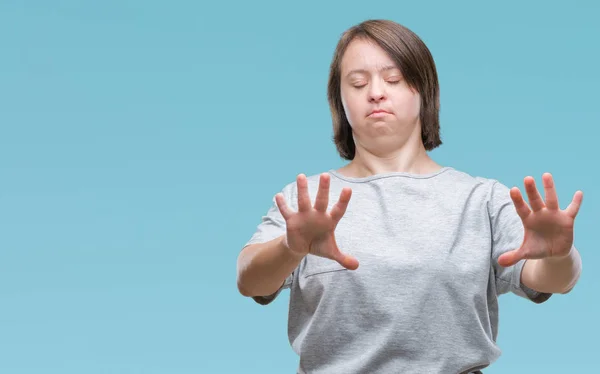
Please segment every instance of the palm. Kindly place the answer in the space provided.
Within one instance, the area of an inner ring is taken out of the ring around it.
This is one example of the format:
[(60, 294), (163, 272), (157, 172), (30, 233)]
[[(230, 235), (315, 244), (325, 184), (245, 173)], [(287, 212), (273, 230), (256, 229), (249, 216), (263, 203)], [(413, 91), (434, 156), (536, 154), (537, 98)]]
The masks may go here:
[(531, 207), (526, 204), (518, 188), (511, 189), (510, 193), (518, 214), (522, 221), (524, 229), (524, 238), (521, 247), (500, 256), (499, 263), (504, 266), (512, 266), (522, 259), (538, 259), (550, 257), (563, 257), (570, 253), (573, 243), (574, 221), (580, 207), (583, 195), (580, 191), (576, 193), (570, 205), (564, 210), (560, 210), (552, 176), (546, 172), (543, 177), (543, 181), (546, 201), (543, 200), (536, 187), (532, 177), (525, 178), (525, 187)]
[(314, 206), (312, 206), (308, 192), (307, 182), (305, 175), (299, 175), (297, 179), (298, 193), (298, 211), (294, 212), (287, 205), (282, 195), (278, 193), (276, 200), (279, 209), (286, 222), (286, 239), (288, 247), (294, 252), (303, 255), (310, 254), (331, 259), (338, 262), (343, 266), (349, 269), (354, 269), (358, 268), (358, 262), (354, 257), (342, 253), (338, 247), (334, 235), (335, 229), (345, 212), (351, 195), (351, 189), (343, 189), (338, 202), (333, 207), (330, 212), (326, 212), (329, 202), (329, 186), (330, 182), (328, 174), (321, 174), (319, 186)]
[(567, 254), (573, 243), (573, 228), (574, 220), (563, 211), (558, 211), (554, 212), (546, 209), (531, 215), (524, 222), (525, 233), (523, 247), (528, 257), (541, 258), (548, 256), (563, 256)]
[(336, 246), (335, 239), (333, 235), (336, 225), (336, 223), (329, 214), (320, 214), (317, 212), (312, 212), (304, 213), (300, 212), (292, 215), (287, 222), (287, 231), (288, 243), (293, 248), (304, 248), (310, 253), (327, 257), (332, 257)]

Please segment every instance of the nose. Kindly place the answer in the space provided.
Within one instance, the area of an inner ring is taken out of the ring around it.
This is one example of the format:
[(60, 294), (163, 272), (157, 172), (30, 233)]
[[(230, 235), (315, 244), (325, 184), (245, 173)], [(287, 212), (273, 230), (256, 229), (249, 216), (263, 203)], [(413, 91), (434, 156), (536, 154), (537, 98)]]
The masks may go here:
[(386, 95), (382, 84), (374, 80), (370, 86), (370, 89), (368, 94), (369, 96), (369, 102), (373, 102), (377, 103), (385, 99)]

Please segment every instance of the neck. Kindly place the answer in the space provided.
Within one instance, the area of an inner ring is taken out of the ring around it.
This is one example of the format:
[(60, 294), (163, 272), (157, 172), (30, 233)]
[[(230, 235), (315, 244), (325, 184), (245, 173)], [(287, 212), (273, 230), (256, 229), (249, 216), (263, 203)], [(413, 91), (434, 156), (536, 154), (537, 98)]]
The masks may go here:
[(421, 141), (407, 143), (399, 149), (384, 153), (374, 153), (362, 148), (357, 145), (354, 159), (348, 164), (339, 170), (343, 174), (354, 177), (363, 177), (392, 172), (403, 172), (417, 174), (425, 174), (434, 172), (442, 168), (435, 161), (431, 159)]

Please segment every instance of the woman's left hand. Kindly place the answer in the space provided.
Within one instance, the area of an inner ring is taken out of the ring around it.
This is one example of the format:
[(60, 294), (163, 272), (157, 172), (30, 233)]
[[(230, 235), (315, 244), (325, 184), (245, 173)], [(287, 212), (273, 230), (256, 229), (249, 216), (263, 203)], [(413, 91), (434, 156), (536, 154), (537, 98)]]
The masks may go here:
[(526, 204), (518, 187), (513, 187), (510, 191), (510, 195), (515, 205), (517, 213), (521, 219), (524, 227), (524, 239), (521, 247), (503, 254), (498, 259), (498, 263), (502, 266), (511, 266), (523, 259), (561, 258), (569, 255), (573, 246), (573, 234), (574, 222), (582, 202), (583, 194), (580, 190), (576, 192), (570, 205), (564, 210), (560, 209), (553, 179), (550, 173), (545, 173), (542, 177), (546, 201), (543, 200), (536, 187), (534, 179), (530, 176), (524, 179), (525, 188), (531, 208)]

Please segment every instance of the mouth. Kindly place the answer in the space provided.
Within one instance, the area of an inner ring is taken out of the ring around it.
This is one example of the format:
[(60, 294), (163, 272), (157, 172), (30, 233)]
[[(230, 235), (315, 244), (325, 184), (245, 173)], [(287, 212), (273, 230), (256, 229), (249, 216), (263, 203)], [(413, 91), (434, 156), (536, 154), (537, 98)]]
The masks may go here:
[(380, 109), (372, 111), (369, 115), (369, 117), (382, 117), (386, 115), (391, 114), (390, 112)]

